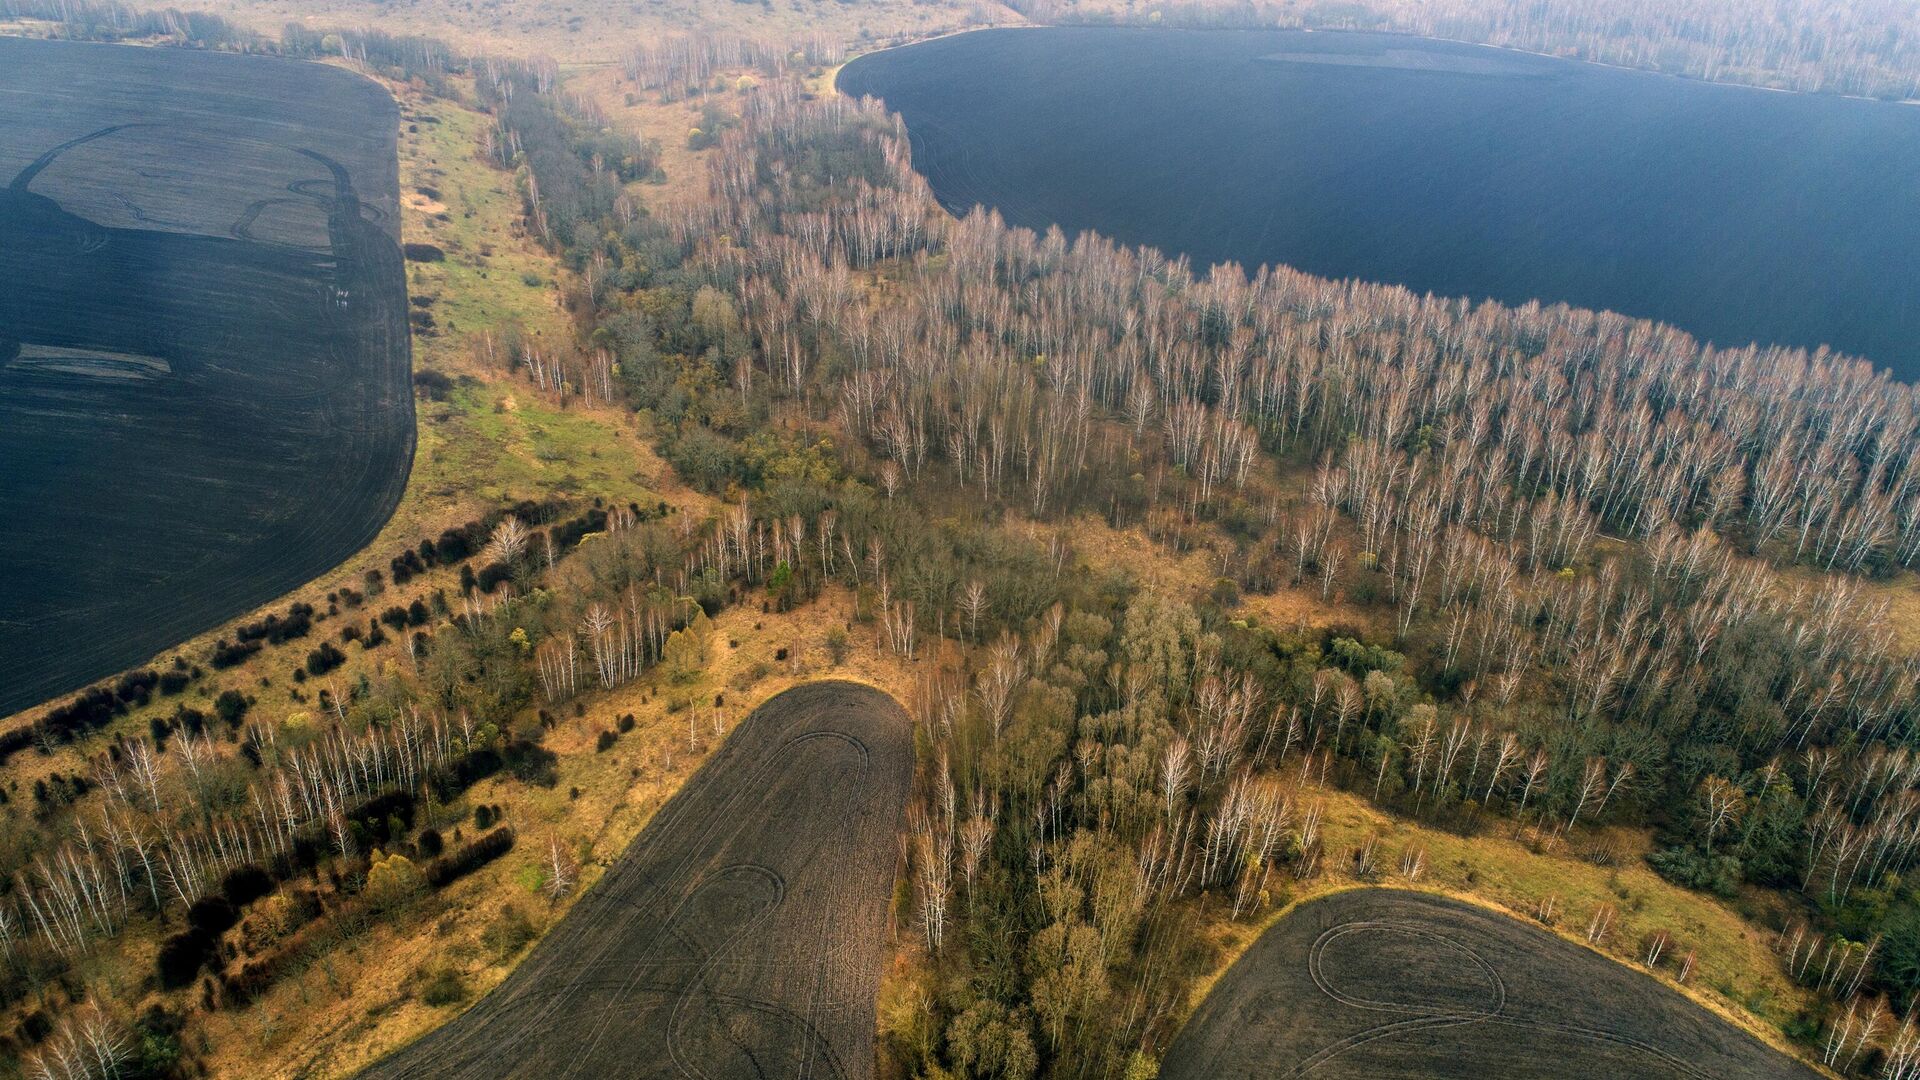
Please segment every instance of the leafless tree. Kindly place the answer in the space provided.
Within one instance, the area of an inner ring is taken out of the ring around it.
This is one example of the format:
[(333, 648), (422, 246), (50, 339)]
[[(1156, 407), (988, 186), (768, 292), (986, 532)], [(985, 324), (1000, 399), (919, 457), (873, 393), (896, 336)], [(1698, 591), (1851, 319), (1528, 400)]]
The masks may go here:
[(489, 561), (506, 565), (514, 565), (526, 552), (531, 538), (529, 529), (516, 517), (509, 515), (502, 518), (495, 526), (490, 536), (485, 553)]
[(550, 900), (557, 901), (571, 894), (578, 880), (579, 868), (571, 853), (556, 835), (550, 835), (543, 864), (547, 877), (542, 889)]

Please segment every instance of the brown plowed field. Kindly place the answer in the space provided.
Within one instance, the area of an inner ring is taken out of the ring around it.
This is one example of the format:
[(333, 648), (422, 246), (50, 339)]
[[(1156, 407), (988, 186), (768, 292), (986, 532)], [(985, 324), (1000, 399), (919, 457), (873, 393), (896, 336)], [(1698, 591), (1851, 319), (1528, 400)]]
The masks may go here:
[(393, 513), (407, 482), (414, 445), (407, 284), (399, 240), (396, 101), (377, 83), (333, 66), (217, 52), (0, 38), (0, 531), (0, 717), (112, 675), (273, 600), (329, 571), (372, 541)]
[(910, 724), (897, 704), (881, 691), (849, 682), (818, 682), (784, 692), (756, 709), (578, 904), (505, 982), (463, 1015), (365, 1072), (366, 1078), (777, 1078), (862, 1079), (872, 1074), (875, 1004), (900, 822), (911, 778)]
[(1311, 1077), (1317, 1080), (1384, 1080), (1450, 1078), (1474, 1080), (1815, 1080), (1815, 1073), (1647, 976), (1514, 918), (1444, 898), (1406, 891), (1370, 889), (1347, 892), (1310, 902), (1277, 923), (1228, 971), (1165, 1054), (1160, 1080), (1221, 1080)]

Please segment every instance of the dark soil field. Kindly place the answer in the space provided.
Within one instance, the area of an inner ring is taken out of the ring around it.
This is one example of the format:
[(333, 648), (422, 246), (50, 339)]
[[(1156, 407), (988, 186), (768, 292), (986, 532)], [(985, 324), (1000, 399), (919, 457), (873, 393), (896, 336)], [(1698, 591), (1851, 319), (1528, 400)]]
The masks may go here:
[(901, 819), (911, 777), (909, 720), (888, 696), (864, 685), (835, 681), (807, 684), (781, 694), (757, 708), (507, 980), (463, 1015), (362, 1074), (367, 1078), (780, 1078), (861, 1079), (872, 1073), (875, 1006)]
[(1190, 257), (1197, 263), (1285, 264), (1313, 274), (1403, 285), (1416, 292), (1519, 304), (1536, 299), (1669, 322), (1719, 345), (1834, 346), (1915, 380), (1920, 371), (1920, 110), (1896, 104), (1720, 85), (1397, 35), (1063, 27), (979, 31), (861, 56), (841, 70), (840, 90), (883, 98), (907, 123), (915, 165), (947, 208), (996, 207), (1011, 225), (1100, 234)]
[(1160, 1080), (1224, 1080), (1311, 1077), (1329, 1080), (1533, 1080), (1814, 1080), (1814, 1073), (1647, 976), (1519, 920), (1429, 894), (1367, 888), (1307, 903), (1269, 929), (1223, 977), (1165, 1054)]
[(0, 39), (0, 522), (0, 716), (125, 668), (321, 575), (375, 536), (403, 492), (414, 443), (405, 279), (398, 242), (397, 105), (378, 85), (340, 69), (289, 61), (188, 51)]

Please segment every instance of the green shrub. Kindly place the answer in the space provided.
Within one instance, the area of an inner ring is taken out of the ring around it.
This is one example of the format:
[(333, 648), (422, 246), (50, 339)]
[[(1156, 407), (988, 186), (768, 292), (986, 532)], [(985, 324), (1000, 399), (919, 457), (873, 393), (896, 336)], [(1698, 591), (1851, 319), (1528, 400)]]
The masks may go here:
[(398, 853), (384, 855), (376, 848), (367, 875), (363, 893), (376, 909), (389, 910), (403, 906), (425, 891), (425, 879), (420, 869), (410, 860)]
[(1680, 886), (1729, 898), (1737, 895), (1741, 872), (1738, 860), (1730, 856), (1707, 855), (1693, 848), (1671, 848), (1647, 855), (1647, 862), (1661, 877)]
[(1376, 646), (1364, 644), (1351, 638), (1339, 637), (1331, 642), (1331, 652), (1338, 663), (1353, 674), (1360, 675), (1376, 670), (1391, 674), (1399, 671), (1406, 661), (1403, 654)]

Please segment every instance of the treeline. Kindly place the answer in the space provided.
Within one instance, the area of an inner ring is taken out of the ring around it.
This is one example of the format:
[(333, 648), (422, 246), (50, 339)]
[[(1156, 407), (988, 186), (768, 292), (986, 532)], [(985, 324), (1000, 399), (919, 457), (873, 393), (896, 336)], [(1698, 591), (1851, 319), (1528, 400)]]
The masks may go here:
[(271, 48), (270, 39), (209, 12), (137, 8), (108, 0), (0, 0), (0, 15), (10, 19), (42, 21), (57, 24), (61, 36), (70, 40), (109, 42), (154, 38), (166, 39), (177, 45), (201, 48), (225, 48), (243, 51), (262, 51)]
[(837, 64), (845, 59), (845, 43), (828, 35), (818, 33), (798, 38), (758, 38), (735, 34), (707, 33), (657, 39), (628, 49), (621, 60), (624, 77), (641, 90), (657, 91), (663, 103), (701, 95), (720, 71), (751, 70), (766, 78), (779, 78), (798, 71)]
[[(338, 636), (368, 653), (388, 643), (378, 628), (383, 621), (401, 635), (387, 674), (328, 680), (310, 712), (255, 709), (256, 699), (232, 688), (216, 695), (211, 715), (186, 703), (88, 749), (75, 774), (36, 780), (31, 807), (10, 805), (0, 856), (0, 1007), (71, 984), (100, 950), (116, 947), (128, 926), (188, 922), (160, 951), (154, 978), (166, 989), (191, 985), (204, 968), (218, 976), (203, 987), (202, 1007), (245, 1001), (306, 960), (316, 933), (361, 932), (382, 904), (362, 895), (370, 859), (432, 857), (411, 893), (443, 886), (504, 852), (510, 831), (442, 854), (438, 828), (448, 823), (447, 805), (481, 779), (504, 773), (523, 783), (553, 785), (555, 758), (538, 744), (552, 717), (516, 726), (532, 675), (518, 638), (489, 618), (499, 604), (483, 594), (525, 592), (613, 519), (631, 524), (643, 518), (638, 508), (593, 506), (571, 517), (565, 504), (523, 502), (425, 539), (393, 560), (411, 573), (460, 569), (461, 611), (450, 608), (441, 590), (404, 608), (393, 604), (366, 632), (350, 617)], [(139, 670), (86, 692), (17, 730), (48, 754), (206, 676), (182, 656), (167, 668)], [(365, 592), (344, 586), (329, 595), (325, 612), (303, 602), (251, 622), (210, 648), (211, 667), (245, 643), (237, 670), (257, 651), (301, 641), (386, 587), (375, 570), (364, 576)], [(281, 896), (272, 931), (241, 925), (245, 969), (225, 970), (236, 954), (229, 933), (256, 899)], [(63, 1029), (37, 1023), (14, 1032), (7, 1047), (18, 1056), (55, 1054)], [(130, 1020), (112, 1001), (98, 999), (90, 1016), (122, 1051)], [(348, 657), (324, 641), (293, 678), (330, 673)], [(123, 1059), (127, 1075), (173, 1076), (171, 1063), (139, 1070)]]
[(446, 92), (445, 76), (465, 70), (467, 61), (443, 42), (429, 37), (391, 34), (377, 29), (318, 31), (290, 21), (278, 37), (261, 33), (209, 12), (133, 7), (110, 0), (0, 0), (0, 17), (46, 22), (55, 25), (57, 36), (67, 40), (111, 43), (160, 39), (171, 46), (281, 55), (313, 59), (342, 56), (397, 81), (423, 79), (437, 94)]
[[(1077, 446), (1066, 461), (1009, 442), (1020, 431), (1072, 433), (1085, 425), (1015, 416), (994, 424), (973, 408), (1063, 408), (1070, 397), (1163, 430), (1173, 464), (1211, 483), (1197, 497), (1241, 487), (1256, 442), (1311, 458), (1345, 452), (1353, 436), (1375, 447), (1381, 469), (1427, 461), (1436, 477), (1476, 486), (1475, 497), (1552, 495), (1573, 532), (1647, 538), (1666, 526), (1712, 529), (1747, 553), (1859, 572), (1891, 571), (1920, 559), (1920, 439), (1914, 390), (1854, 359), (1776, 349), (1710, 350), (1670, 327), (1566, 308), (1474, 306), (1384, 286), (1327, 282), (1279, 268), (1248, 278), (1233, 266), (1198, 275), (1183, 264), (1090, 239), (1012, 231), (978, 213), (940, 239), (951, 269), (887, 307), (836, 303), (847, 270), (926, 249), (936, 237), (899, 183), (876, 188), (858, 164), (836, 177), (849, 198), (835, 215), (782, 201), (795, 191), (760, 182), (757, 152), (737, 139), (715, 173), (716, 189), (736, 202), (731, 235), (766, 232), (765, 243), (710, 252), (714, 274), (738, 281), (765, 354), (782, 358), (807, 344), (796, 316), (819, 309), (874, 392), (857, 399), (851, 417), (861, 435), (883, 439), (910, 473), (929, 455), (954, 457), (956, 471), (984, 464), (989, 495), (1002, 496), (1010, 479), (1036, 507), (1048, 503), (1081, 463)], [(901, 151), (875, 148), (865, 166), (886, 179), (907, 169)], [(1006, 378), (1058, 394), (986, 393), (981, 379)], [(1004, 468), (1016, 448), (1027, 466), (1017, 478)]]
[(464, 73), (469, 69), (469, 60), (438, 39), (415, 35), (395, 35), (376, 29), (347, 30), (321, 32), (290, 22), (283, 27), (278, 43), (279, 51), (285, 55), (307, 58), (343, 57), (394, 80), (403, 82), (419, 79), (434, 93), (444, 95), (450, 91), (445, 76)]
[[(38, 822), (17, 821), (0, 856), (0, 1003), (11, 1004), (70, 980), (131, 926), (186, 922), (160, 949), (154, 975), (160, 988), (186, 988), (206, 973), (199, 999), (203, 1009), (246, 1002), (306, 962), (318, 940), (343, 940), (496, 858), (512, 846), (512, 830), (497, 828), (498, 811), (476, 811), (474, 842), (442, 851), (441, 829), (461, 820), (447, 808), (475, 783), (497, 774), (544, 787), (556, 783), (555, 756), (539, 744), (555, 717), (523, 714), (535, 682), (523, 623), (541, 632), (536, 612), (555, 595), (534, 586), (562, 587), (567, 560), (594, 534), (572, 520), (539, 530), (505, 514), (473, 553), (496, 567), (488, 595), (471, 575), (459, 610), (429, 618), (379, 676), (364, 673), (319, 692), (317, 713), (272, 714), (231, 690), (220, 697), (218, 719), (184, 707), (146, 732), (120, 732), (86, 757), (84, 775), (38, 806)], [(610, 547), (641, 543), (657, 554), (678, 548), (678, 533), (656, 518), (643, 526), (631, 507), (610, 516), (626, 530)], [(52, 1028), (16, 1031), (11, 1050), (50, 1061)], [(117, 1051), (128, 1051), (125, 1015), (104, 998), (97, 1003)], [(123, 680), (125, 695), (153, 682), (151, 672)], [(466, 542), (458, 529), (441, 539), (455, 549)], [(596, 508), (582, 519), (607, 524), (610, 514)], [(172, 1061), (150, 1075), (172, 1075)]]
[[(158, 953), (153, 976), (160, 989), (198, 988), (198, 1008), (213, 1010), (255, 1001), (315, 953), (359, 937), (378, 920), (406, 920), (420, 899), (504, 853), (514, 841), (491, 807), (474, 810), (475, 840), (444, 849), (441, 831), (465, 820), (453, 807), (474, 783), (498, 775), (549, 788), (557, 782), (555, 755), (541, 745), (546, 731), (566, 721), (546, 710), (658, 670), (663, 692), (672, 692), (704, 669), (712, 644), (708, 616), (737, 601), (787, 607), (807, 601), (832, 581), (854, 587), (863, 619), (892, 619), (896, 646), (911, 651), (915, 609), (896, 584), (939, 573), (986, 582), (973, 632), (986, 635), (1055, 601), (1058, 564), (990, 529), (932, 525), (918, 508), (884, 499), (861, 485), (815, 479), (783, 485), (720, 521), (684, 523), (628, 506), (601, 510), (598, 531), (529, 528), (512, 516), (499, 518), (479, 557), (506, 571), (462, 590), (458, 610), (432, 619), (389, 663), (320, 692), (316, 711), (279, 716), (239, 703), (222, 727), (197, 712), (147, 733), (121, 732), (87, 757), (87, 774), (32, 833), (13, 832), (0, 885), (0, 1002), (11, 1004), (86, 967), (101, 950), (117, 948), (128, 927), (183, 922)], [(113, 1038), (123, 1050), (128, 1021), (102, 1000)], [(25, 1032), (15, 1049), (43, 1058), (54, 1048)]]
[(571, 251), (585, 238), (579, 232), (622, 218), (633, 219), (642, 211), (624, 192), (625, 184), (652, 176), (658, 169), (659, 144), (613, 127), (590, 102), (556, 94), (552, 69), (548, 65), (489, 60), (481, 63), (476, 85), (481, 104), (493, 113), (495, 124), (484, 150), (497, 165), (516, 174), (526, 206), (526, 216), (539, 240), (561, 252)]
[(1899, 0), (1855, 0), (1847, 3), (1801, 0), (1345, 0), (1300, 5), (1280, 0), (1176, 0), (1143, 8), (1092, 0), (1013, 0), (1008, 6), (1039, 23), (1143, 23), (1168, 26), (1388, 31), (1479, 43), (1705, 79), (1801, 91), (1840, 93), (1899, 100), (1920, 98), (1920, 12)]

